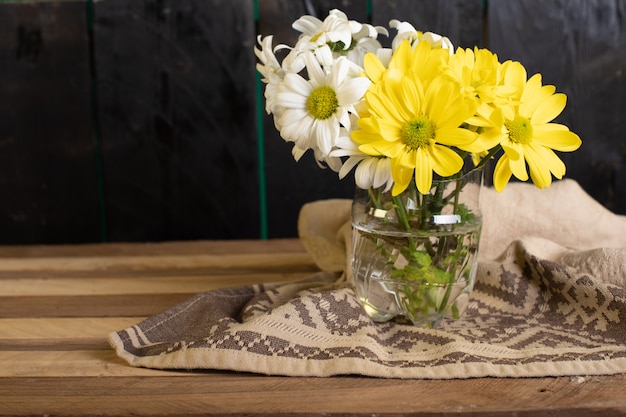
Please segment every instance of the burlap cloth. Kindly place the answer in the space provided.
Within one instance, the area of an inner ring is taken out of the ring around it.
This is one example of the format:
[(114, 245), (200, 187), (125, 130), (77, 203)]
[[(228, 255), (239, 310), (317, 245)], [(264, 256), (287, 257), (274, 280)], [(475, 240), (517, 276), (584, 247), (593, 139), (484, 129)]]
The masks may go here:
[(346, 268), (350, 246), (349, 200), (326, 200), (303, 206), (298, 224), (301, 239), (323, 271), (299, 282), (229, 288), (200, 294), (130, 328), (111, 334), (108, 339), (118, 355), (134, 366), (174, 369), (206, 369), (244, 371), (273, 375), (324, 376), (352, 374), (400, 378), (446, 378), (592, 375), (626, 373), (626, 218), (612, 214), (592, 199), (573, 180), (564, 180), (542, 191), (529, 184), (512, 183), (500, 194), (486, 188), (482, 195), (484, 223), (477, 280), (470, 307), (462, 320), (445, 322), (438, 329), (422, 329), (399, 323), (373, 324), (365, 315), (347, 281)]

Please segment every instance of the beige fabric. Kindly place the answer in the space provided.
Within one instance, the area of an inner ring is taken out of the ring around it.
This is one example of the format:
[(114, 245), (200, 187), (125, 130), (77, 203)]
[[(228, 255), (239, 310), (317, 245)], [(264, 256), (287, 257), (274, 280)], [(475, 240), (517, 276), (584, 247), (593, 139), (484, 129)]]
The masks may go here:
[(421, 329), (398, 322), (374, 324), (365, 315), (349, 283), (350, 226), (350, 201), (329, 199), (303, 206), (298, 227), (302, 241), (323, 271), (303, 281), (287, 284), (268, 284), (219, 290), (202, 294), (127, 329), (111, 334), (109, 340), (119, 355), (133, 365), (158, 368), (223, 369), (277, 375), (322, 376), (349, 374), (403, 378), (447, 378), (578, 375), (594, 375), (626, 372), (626, 220), (602, 208), (572, 181), (561, 181), (542, 191), (528, 184), (510, 184), (501, 195), (490, 189), (484, 190), (482, 203), (485, 225), (481, 241), (480, 260), (472, 302), (464, 318), (433, 329)]
[[(541, 238), (568, 248), (581, 250), (601, 248), (626, 248), (626, 217), (616, 215), (609, 211), (585, 193), (583, 189), (573, 180), (564, 180), (553, 183), (548, 189), (539, 189), (527, 183), (510, 183), (500, 194), (487, 187), (481, 194), (481, 209), (484, 216), (483, 235), (480, 252), (483, 258), (492, 259), (499, 255), (511, 242), (529, 237)], [(552, 257), (559, 255), (551, 253)]]

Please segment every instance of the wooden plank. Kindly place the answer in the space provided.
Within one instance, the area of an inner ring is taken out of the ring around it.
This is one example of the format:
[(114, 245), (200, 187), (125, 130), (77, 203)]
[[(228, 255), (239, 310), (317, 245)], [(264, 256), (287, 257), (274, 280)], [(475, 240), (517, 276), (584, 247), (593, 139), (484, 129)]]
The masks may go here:
[[(271, 117), (265, 115), (263, 132), (265, 148), (265, 170), (267, 190), (268, 229), (270, 237), (277, 238), (297, 236), (297, 220), (300, 207), (307, 202), (330, 198), (352, 198), (354, 194), (354, 179), (349, 176), (339, 181), (338, 174), (328, 169), (320, 169), (309, 151), (299, 162), (295, 162), (291, 154), (292, 144), (285, 142), (280, 136)], [(314, 15), (323, 20), (331, 9), (338, 8), (347, 13), (350, 19), (366, 21), (367, 17), (366, 1), (347, 1), (335, 0), (298, 2), (283, 0), (259, 0), (259, 12), (258, 33), (264, 36), (273, 35), (275, 44), (284, 43), (293, 45), (300, 33), (291, 27), (293, 21), (305, 14)]]
[(309, 276), (314, 272), (309, 271), (299, 272), (244, 273), (217, 274), (208, 275), (206, 271), (191, 276), (170, 273), (159, 276), (138, 276), (113, 278), (109, 275), (96, 278), (80, 276), (71, 279), (63, 278), (32, 278), (4, 279), (0, 280), (3, 289), (2, 296), (20, 297), (25, 296), (62, 296), (95, 295), (144, 294), (148, 291), (152, 294), (159, 294), (198, 293), (231, 286), (236, 282), (238, 286), (244, 283), (251, 284), (290, 281)]
[(136, 317), (112, 317), (108, 318), (98, 317), (82, 317), (78, 318), (18, 318), (10, 319), (0, 318), (0, 340), (6, 340), (27, 339), (34, 340), (68, 338), (103, 338), (110, 332), (123, 329), (137, 323), (140, 319)]
[(562, 0), (547, 2), (538, 0), (489, 1), (490, 48), (503, 60), (509, 59), (520, 60), (527, 68), (529, 75), (540, 72), (545, 83), (557, 85), (557, 91), (568, 94), (568, 105), (558, 121), (567, 125), (581, 136), (584, 145), (577, 152), (560, 154), (567, 167), (567, 177), (577, 180), (586, 191), (608, 208), (618, 213), (626, 214), (626, 180), (624, 174), (626, 167), (626, 149), (623, 138), (626, 133), (626, 120), (623, 116), (626, 109), (626, 85), (623, 81), (623, 73), (626, 62), (626, 38), (622, 16), (626, 15), (626, 2), (609, 0)]
[(251, 238), (259, 237), (259, 206), (255, 120), (254, 29), (253, 0), (218, 1), (107, 0), (95, 3), (95, 55), (97, 66), (97, 80), (106, 182), (108, 233), (111, 241), (136, 241)]
[(280, 279), (287, 272), (296, 276), (302, 273), (311, 273), (319, 271), (310, 255), (306, 253), (300, 241), (296, 239), (276, 239), (264, 241), (215, 241), (169, 242), (142, 244), (113, 244), (26, 246), (0, 246), (0, 280), (17, 279), (87, 278), (110, 277), (113, 270), (122, 277), (143, 278), (184, 275), (188, 277), (226, 275), (249, 273), (252, 266), (257, 273), (274, 274)]
[(39, 355), (43, 352), (64, 351), (111, 350), (106, 338), (109, 333), (126, 328), (141, 321), (144, 317), (79, 317), (77, 318), (30, 318), (0, 319), (0, 351), (12, 352), (35, 351)]
[[(23, 350), (9, 351), (0, 349), (0, 361), (3, 365), (0, 369), (0, 379), (5, 378), (13, 379), (26, 377), (35, 378), (59, 378), (86, 377), (98, 379), (99, 377), (156, 376), (165, 376), (178, 375), (176, 371), (172, 372), (132, 367), (115, 355), (114, 351), (106, 346), (105, 337), (97, 339), (101, 344), (97, 349), (79, 350), (72, 350), (72, 346), (68, 346), (69, 349), (53, 350), (49, 348), (37, 351)], [(0, 398), (4, 399), (1, 392)], [(57, 383), (63, 383), (59, 379)], [(0, 411), (4, 411), (1, 407)]]
[(132, 270), (158, 270), (166, 269), (175, 270), (196, 269), (203, 268), (222, 269), (235, 268), (239, 269), (254, 266), (262, 269), (285, 266), (312, 265), (310, 255), (302, 253), (300, 254), (276, 254), (269, 256), (260, 254), (203, 255), (183, 256), (176, 255), (148, 256), (120, 256), (112, 258), (102, 257), (85, 257), (81, 258), (63, 257), (30, 259), (26, 263), (24, 259), (14, 258), (5, 258), (0, 260), (0, 272), (25, 271), (71, 271)]
[(0, 317), (6, 318), (75, 317), (107, 317), (130, 316), (142, 317), (157, 314), (191, 297), (197, 293), (159, 294), (149, 294), (118, 295), (104, 296), (97, 295), (91, 296), (28, 296), (8, 297), (0, 296)]
[(106, 256), (112, 258), (119, 256), (143, 256), (147, 255), (157, 257), (164, 255), (201, 255), (209, 253), (217, 255), (244, 253), (253, 254), (264, 253), (268, 254), (305, 252), (305, 250), (299, 239), (293, 239), (247, 240), (206, 240), (162, 242), (126, 243), (86, 244), (74, 245), (30, 245), (0, 246), (0, 258), (17, 258), (26, 260), (32, 258), (73, 257), (79, 259), (90, 257)]
[(0, 379), (0, 396), (3, 400), (3, 412), (7, 414), (94, 415), (192, 415), (215, 416), (238, 415), (276, 416), (281, 415), (316, 416), (347, 416), (366, 415), (389, 416), (475, 415), (488, 416), (546, 416), (572, 417), (593, 415), (599, 413), (604, 416), (621, 416), (626, 412), (626, 403), (622, 391), (626, 379), (622, 376), (607, 378), (580, 378), (479, 379), (448, 381), (435, 381), (375, 379), (353, 377), (339, 378), (287, 378), (265, 377), (226, 373), (165, 374), (154, 370), (133, 370), (144, 376), (120, 377), (107, 377), (119, 369), (113, 366), (99, 378), (70, 377), (56, 378), (17, 377)]
[(71, 243), (100, 241), (99, 195), (97, 182), (96, 155), (92, 115), (91, 84), (85, 3), (79, 2), (50, 1), (43, 3), (17, 2), (0, 4), (0, 110), (0, 192), (3, 196), (0, 214), (0, 244)]

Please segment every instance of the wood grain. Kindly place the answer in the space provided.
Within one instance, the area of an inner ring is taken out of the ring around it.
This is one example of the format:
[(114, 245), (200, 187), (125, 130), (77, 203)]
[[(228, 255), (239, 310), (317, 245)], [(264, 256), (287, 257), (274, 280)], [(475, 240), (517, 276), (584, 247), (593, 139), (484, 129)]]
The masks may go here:
[(583, 142), (582, 147), (574, 153), (558, 153), (567, 166), (567, 177), (575, 179), (591, 195), (607, 208), (617, 213), (626, 213), (626, 181), (623, 173), (626, 167), (626, 148), (620, 132), (626, 129), (623, 106), (626, 93), (626, 84), (623, 80), (626, 57), (626, 39), (622, 17), (626, 12), (626, 2), (609, 0), (562, 0), (546, 2), (539, 0), (489, 1), (489, 16), (490, 48), (503, 60), (520, 60), (528, 70), (528, 76), (541, 72), (544, 83), (556, 85), (557, 91), (565, 93), (568, 97), (566, 108), (557, 120), (567, 125), (580, 136)]
[[(132, 325), (193, 295), (192, 290), (262, 282), (269, 278), (296, 279), (314, 271), (312, 263), (297, 240), (232, 242), (225, 246), (219, 242), (81, 245), (60, 247), (0, 247), (0, 333), (0, 416), (74, 416), (136, 415), (141, 416), (373, 416), (507, 416), (572, 417), (592, 415), (626, 416), (626, 376), (539, 378), (484, 378), (461, 380), (402, 380), (359, 377), (315, 378), (279, 377), (219, 371), (166, 371), (133, 367), (118, 357), (108, 345), (106, 338), (109, 333)], [(244, 267), (237, 268), (237, 258), (224, 253), (225, 247), (242, 255), (253, 254)], [(63, 277), (62, 263), (81, 273), (80, 277)], [(190, 258), (203, 261), (203, 266), (187, 267)], [(23, 267), (31, 276), (20, 276), (19, 258), (23, 260)], [(2, 269), (2, 261), (11, 261), (11, 267)], [(216, 262), (214, 256), (222, 253), (224, 259)], [(137, 270), (143, 270), (145, 275), (136, 275)]]
[(33, 414), (70, 415), (203, 415), (207, 416), (232, 415), (317, 415), (346, 416), (350, 415), (405, 416), (457, 415), (518, 416), (582, 416), (601, 412), (601, 416), (616, 416), (624, 414), (624, 402), (620, 397), (624, 379), (590, 379), (573, 381), (569, 378), (505, 380), (486, 379), (450, 381), (414, 381), (380, 380), (353, 377), (333, 379), (280, 378), (219, 373), (169, 375), (165, 372), (151, 371), (152, 375), (129, 377), (100, 377), (35, 378), (19, 377), (0, 380), (0, 397), (7, 414), (23, 414), (25, 410)]
[(108, 236), (111, 241), (134, 241), (253, 238), (259, 238), (259, 196), (255, 120), (254, 17), (252, 0), (227, 2), (214, 0), (200, 1), (113, 0), (94, 4), (94, 51), (97, 68), (98, 113), (100, 121), (103, 150)]
[(85, 5), (80, 2), (49, 1), (45, 2), (1, 2), (0, 8), (0, 115), (0, 193), (3, 197), (0, 213), (0, 244), (20, 244), (100, 241), (97, 176), (97, 151), (93, 135), (89, 49), (85, 31), (87, 27)]

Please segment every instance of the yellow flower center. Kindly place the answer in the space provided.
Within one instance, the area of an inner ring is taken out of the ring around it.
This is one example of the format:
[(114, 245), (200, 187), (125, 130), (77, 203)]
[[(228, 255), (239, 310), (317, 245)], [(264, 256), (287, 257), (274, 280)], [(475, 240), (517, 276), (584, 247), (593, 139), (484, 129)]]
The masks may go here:
[(417, 149), (429, 146), (435, 135), (435, 126), (427, 116), (420, 116), (406, 123), (402, 128), (400, 133), (402, 142), (408, 147), (414, 150)]
[(513, 120), (507, 121), (504, 124), (507, 129), (509, 133), (509, 139), (513, 142), (519, 144), (528, 144), (531, 142), (533, 135), (533, 127), (529, 119), (522, 116), (517, 115)]
[(336, 111), (339, 105), (336, 93), (333, 88), (326, 86), (320, 86), (312, 91), (307, 100), (306, 106), (309, 113), (316, 119), (325, 120), (331, 117)]

